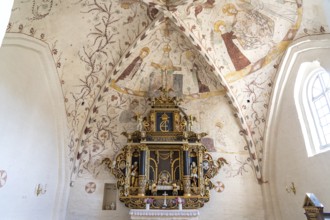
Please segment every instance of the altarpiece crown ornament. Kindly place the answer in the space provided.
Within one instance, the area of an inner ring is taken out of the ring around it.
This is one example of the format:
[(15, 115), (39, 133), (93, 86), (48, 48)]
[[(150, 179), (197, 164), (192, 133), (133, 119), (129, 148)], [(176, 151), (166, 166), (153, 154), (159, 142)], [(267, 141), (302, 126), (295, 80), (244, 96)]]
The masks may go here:
[(222, 166), (227, 163), (224, 158), (220, 158), (215, 162), (201, 142), (202, 138), (208, 134), (204, 133), (196, 133), (191, 130), (192, 116), (188, 116), (179, 106), (181, 101), (174, 97), (170, 97), (168, 91), (162, 89), (159, 97), (150, 99), (151, 108), (147, 116), (138, 122), (137, 130), (132, 133), (123, 132), (127, 139), (127, 144), (119, 153), (112, 163), (109, 158), (104, 159), (111, 172), (117, 179), (117, 187), (120, 193), (119, 200), (124, 203), (128, 208), (145, 208), (145, 199), (153, 199), (150, 208), (157, 209), (161, 208), (172, 209), (178, 208), (177, 198), (179, 197), (185, 200), (182, 208), (199, 208), (204, 206), (204, 203), (209, 201), (210, 197), (209, 191), (215, 187), (211, 180), (219, 171)]

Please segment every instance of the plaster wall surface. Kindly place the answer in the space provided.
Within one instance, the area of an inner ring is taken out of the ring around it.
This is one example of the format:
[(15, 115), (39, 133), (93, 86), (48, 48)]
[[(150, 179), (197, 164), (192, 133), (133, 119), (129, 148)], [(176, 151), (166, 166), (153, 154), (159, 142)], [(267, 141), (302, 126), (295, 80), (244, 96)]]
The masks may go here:
[[(199, 219), (202, 220), (216, 219), (229, 220), (237, 219), (252, 220), (265, 220), (265, 212), (263, 208), (263, 201), (261, 187), (256, 181), (255, 176), (247, 174), (233, 178), (226, 178), (224, 173), (220, 174), (216, 178), (224, 182), (226, 189), (221, 193), (219, 193), (214, 190), (211, 191), (210, 200), (204, 207), (199, 209), (200, 213)], [(117, 194), (116, 203), (117, 210), (102, 210), (102, 202), (105, 183), (116, 183), (116, 180), (110, 175), (104, 180), (96, 180), (92, 178), (78, 178), (71, 190), (66, 219), (75, 220), (89, 220), (93, 219), (104, 220), (110, 219), (123, 220), (129, 220), (129, 215), (128, 214), (130, 209), (124, 206), (124, 204), (120, 202)], [(94, 182), (96, 185), (95, 191), (92, 193), (85, 192), (86, 186), (89, 182)], [(221, 154), (212, 154), (215, 159)]]
[[(59, 103), (59, 98), (58, 81), (52, 81), (57, 76), (52, 72), (44, 52), (45, 48), (33, 40), (25, 38), (9, 38), (4, 40), (4, 44), (0, 50), (0, 121), (0, 167), (1, 173), (0, 198), (0, 219), (32, 219), (59, 219), (63, 217), (66, 203), (63, 194), (65, 190), (63, 182), (65, 178), (62, 157), (65, 158), (63, 154), (63, 129), (61, 122), (65, 121), (63, 117), (63, 101)], [(41, 193), (37, 196), (36, 187), (40, 184)]]
[[(306, 192), (314, 193), (325, 207), (325, 211), (330, 210), (329, 189), (330, 179), (328, 175), (330, 162), (329, 163), (330, 151), (310, 157), (307, 156), (306, 145), (295, 104), (294, 93), (296, 80), (299, 74), (303, 74), (299, 69), (300, 65), (305, 62), (309, 62), (318, 61), (322, 67), (329, 70), (330, 66), (327, 58), (330, 56), (329, 42), (329, 35), (322, 36), (314, 36), (303, 38), (296, 42), (288, 52), (290, 58), (282, 63), (283, 70), (288, 75), (285, 81), (280, 72), (275, 88), (281, 88), (283, 92), (273, 96), (272, 104), (278, 111), (272, 115), (274, 122), (269, 129), (270, 138), (268, 143), (270, 150), (269, 154), (270, 174), (269, 179), (272, 184), (273, 192), (278, 208), (275, 212), (278, 212), (278, 219), (287, 219), (298, 220), (306, 218), (302, 207)], [(287, 191), (291, 185), (292, 181), (296, 188), (296, 194)]]

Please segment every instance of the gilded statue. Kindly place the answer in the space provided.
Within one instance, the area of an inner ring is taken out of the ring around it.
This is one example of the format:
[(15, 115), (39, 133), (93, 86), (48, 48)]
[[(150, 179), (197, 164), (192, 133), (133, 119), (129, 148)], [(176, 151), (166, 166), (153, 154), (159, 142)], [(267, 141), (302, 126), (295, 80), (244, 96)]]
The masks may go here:
[(192, 184), (193, 186), (197, 186), (198, 172), (198, 168), (195, 162), (193, 161), (191, 165), (191, 176)]
[(138, 179), (139, 175), (138, 170), (138, 163), (139, 162), (135, 161), (132, 166), (131, 171), (131, 186), (136, 187), (138, 186)]

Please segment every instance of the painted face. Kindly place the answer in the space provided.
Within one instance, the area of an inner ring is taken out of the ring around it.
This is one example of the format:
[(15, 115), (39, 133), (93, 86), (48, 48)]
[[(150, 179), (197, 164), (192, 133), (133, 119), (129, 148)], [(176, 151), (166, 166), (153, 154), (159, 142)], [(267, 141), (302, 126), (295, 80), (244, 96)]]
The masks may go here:
[(148, 53), (146, 51), (142, 51), (140, 55), (140, 56), (142, 59), (146, 57), (147, 55), (148, 57)]
[(236, 8), (232, 7), (231, 6), (228, 10), (229, 13), (233, 14), (237, 14), (237, 12)]
[(220, 25), (219, 28), (220, 32), (222, 33), (226, 33), (226, 29), (224, 25)]

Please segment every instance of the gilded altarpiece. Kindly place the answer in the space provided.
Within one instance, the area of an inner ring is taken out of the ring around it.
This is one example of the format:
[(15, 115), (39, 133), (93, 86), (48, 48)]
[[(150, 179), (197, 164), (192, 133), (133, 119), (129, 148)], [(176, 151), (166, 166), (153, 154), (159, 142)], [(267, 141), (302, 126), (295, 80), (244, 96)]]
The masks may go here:
[(201, 143), (201, 139), (208, 134), (204, 133), (196, 133), (191, 130), (194, 117), (185, 113), (179, 106), (180, 102), (176, 97), (170, 97), (166, 91), (162, 91), (161, 97), (150, 99), (151, 111), (145, 116), (137, 116), (138, 123), (136, 131), (131, 133), (123, 132), (127, 139), (127, 144), (117, 156), (113, 162), (106, 158), (107, 164), (111, 171), (118, 180), (117, 185), (120, 194), (119, 198), (127, 207), (136, 209), (145, 208), (147, 198), (151, 203), (149, 208), (156, 209), (173, 209), (178, 208), (177, 198), (184, 199), (183, 208), (198, 208), (203, 207), (204, 203), (209, 201), (210, 194), (209, 192), (214, 186), (211, 180), (218, 172), (223, 164), (227, 163), (225, 159), (221, 158), (214, 161), (212, 157)]

